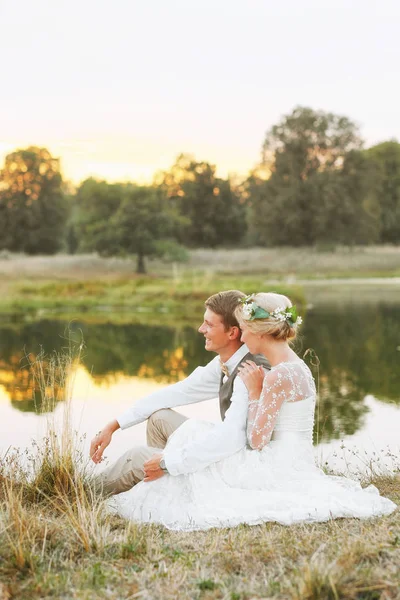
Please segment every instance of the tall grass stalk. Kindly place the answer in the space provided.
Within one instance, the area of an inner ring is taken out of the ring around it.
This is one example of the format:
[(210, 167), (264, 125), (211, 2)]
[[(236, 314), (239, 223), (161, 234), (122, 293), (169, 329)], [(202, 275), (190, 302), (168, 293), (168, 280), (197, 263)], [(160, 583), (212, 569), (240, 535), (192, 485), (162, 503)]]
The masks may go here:
[[(34, 470), (31, 489), (46, 498), (56, 497), (76, 499), (87, 489), (81, 485), (85, 465), (82, 460), (83, 456), (78, 446), (77, 437), (72, 428), (72, 400), (77, 368), (80, 363), (84, 345), (75, 343), (67, 337), (68, 345), (61, 353), (55, 352), (48, 356), (42, 352), (34, 359), (27, 355), (30, 370), (32, 374), (35, 402), (39, 407), (39, 412), (46, 416), (47, 432), (41, 447), (37, 446), (37, 456), (33, 464)], [(62, 418), (57, 421), (57, 413), (55, 409), (60, 403), (62, 407)]]
[[(71, 539), (71, 546), (76, 541), (85, 552), (102, 548), (109, 531), (107, 518), (103, 518), (104, 503), (91, 486), (87, 461), (84, 457), (76, 434), (72, 428), (72, 399), (77, 368), (80, 363), (84, 343), (76, 344), (69, 340), (69, 345), (60, 353), (54, 353), (48, 356), (41, 352), (36, 358), (27, 357), (32, 377), (35, 400), (42, 414), (46, 416), (47, 430), (42, 444), (34, 443), (33, 451), (22, 456), (18, 451), (8, 452), (2, 461), (2, 472), (1, 495), (3, 502), (1, 517), (7, 542), (17, 568), (33, 570), (35, 562), (32, 557), (36, 552), (36, 541), (42, 545), (41, 555), (44, 554), (47, 532), (43, 534), (42, 512), (53, 519), (61, 519), (65, 525), (66, 537)], [(62, 419), (57, 419), (54, 408), (62, 403)], [(32, 520), (32, 506), (39, 511)]]

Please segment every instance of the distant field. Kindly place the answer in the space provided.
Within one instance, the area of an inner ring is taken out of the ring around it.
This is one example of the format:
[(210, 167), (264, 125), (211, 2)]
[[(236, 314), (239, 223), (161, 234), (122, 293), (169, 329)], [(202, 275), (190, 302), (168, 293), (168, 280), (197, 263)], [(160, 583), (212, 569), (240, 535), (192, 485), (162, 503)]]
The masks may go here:
[[(366, 247), (340, 247), (333, 251), (325, 252), (310, 248), (262, 248), (240, 249), (199, 249), (189, 252), (189, 262), (170, 264), (158, 260), (148, 261), (148, 270), (150, 275), (159, 275), (177, 278), (196, 272), (200, 272), (210, 275), (217, 274), (255, 274), (279, 278), (325, 278), (348, 277), (381, 277), (400, 276), (400, 246), (370, 246)], [(1, 253), (0, 258), (0, 279), (4, 276), (13, 280), (27, 278), (77, 280), (82, 279), (135, 277), (136, 258), (103, 258), (96, 255), (57, 255), (52, 257), (42, 256), (31, 257)]]
[(192, 252), (187, 267), (208, 269), (220, 273), (229, 272), (244, 273), (253, 272), (281, 278), (310, 278), (400, 276), (400, 247), (386, 246), (373, 246), (352, 248), (344, 247), (338, 248), (334, 251), (324, 252), (311, 248), (262, 248), (223, 250), (210, 250), (200, 249)]

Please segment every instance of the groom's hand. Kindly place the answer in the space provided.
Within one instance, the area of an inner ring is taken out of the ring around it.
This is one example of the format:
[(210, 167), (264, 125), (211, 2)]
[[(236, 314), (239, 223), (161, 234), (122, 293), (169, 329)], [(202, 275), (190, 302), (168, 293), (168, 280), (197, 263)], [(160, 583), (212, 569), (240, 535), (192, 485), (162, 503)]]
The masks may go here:
[(146, 482), (153, 481), (163, 476), (165, 473), (160, 466), (160, 461), (162, 457), (162, 454), (154, 454), (149, 460), (144, 463), (144, 472), (145, 476), (144, 481)]
[(118, 421), (111, 421), (102, 431), (98, 432), (91, 442), (90, 449), (90, 456), (95, 464), (99, 464), (102, 460), (104, 451), (111, 441), (113, 433), (120, 427)]

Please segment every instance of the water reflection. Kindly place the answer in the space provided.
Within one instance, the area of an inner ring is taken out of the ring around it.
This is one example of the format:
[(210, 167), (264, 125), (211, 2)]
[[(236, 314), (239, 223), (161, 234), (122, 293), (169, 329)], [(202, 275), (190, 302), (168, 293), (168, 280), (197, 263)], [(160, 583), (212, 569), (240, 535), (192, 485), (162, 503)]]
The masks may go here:
[(362, 401), (368, 393), (382, 401), (400, 403), (400, 375), (399, 364), (400, 354), (398, 350), (400, 337), (400, 306), (382, 304), (370, 306), (344, 304), (320, 307), (314, 310), (307, 321), (305, 331), (305, 343), (316, 349), (321, 364), (320, 371), (320, 393), (321, 409), (319, 419), (320, 439), (340, 438), (344, 434), (354, 434), (363, 423), (363, 417), (368, 409)]
[[(316, 425), (320, 442), (356, 433), (362, 425), (368, 408), (364, 401), (366, 395), (371, 394), (382, 401), (400, 403), (400, 376), (398, 347), (400, 343), (400, 306), (386, 305), (364, 306), (345, 304), (319, 307), (309, 312), (305, 321), (302, 340), (297, 344), (300, 355), (311, 346), (319, 357), (320, 406)], [(79, 340), (82, 332), (86, 345), (84, 364), (97, 383), (114, 381), (121, 374), (169, 383), (183, 378), (199, 365), (205, 364), (211, 358), (204, 348), (203, 338), (193, 327), (175, 328), (167, 326), (96, 324), (74, 322), (69, 325), (71, 336)], [(26, 353), (34, 360), (42, 348), (45, 352), (60, 351), (68, 344), (65, 335), (66, 325), (57, 321), (43, 321), (18, 327), (0, 326), (0, 384), (6, 391), (13, 406), (21, 411), (34, 411), (40, 407), (40, 395), (36, 389), (36, 406), (32, 398), (33, 386)]]

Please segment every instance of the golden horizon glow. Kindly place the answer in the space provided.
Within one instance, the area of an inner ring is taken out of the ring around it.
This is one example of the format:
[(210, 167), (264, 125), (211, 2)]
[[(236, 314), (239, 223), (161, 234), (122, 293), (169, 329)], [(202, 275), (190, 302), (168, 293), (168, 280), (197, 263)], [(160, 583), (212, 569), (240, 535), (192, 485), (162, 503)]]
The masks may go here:
[(36, 141), (16, 139), (17, 140), (0, 141), (0, 170), (4, 164), (5, 157), (14, 151), (32, 146), (45, 147), (54, 158), (60, 159), (61, 171), (64, 179), (76, 185), (90, 177), (98, 179), (103, 179), (111, 183), (129, 181), (141, 184), (150, 184), (159, 171), (169, 170), (175, 162), (178, 155), (182, 153), (193, 155), (196, 160), (208, 162), (216, 166), (218, 176), (225, 178), (232, 174), (245, 177), (255, 165), (257, 152), (251, 159), (237, 154), (234, 149), (224, 149), (223, 156), (218, 162), (216, 152), (211, 152), (209, 157), (205, 148), (200, 148), (199, 152), (189, 152), (172, 146), (159, 149), (157, 145), (150, 142), (132, 141), (116, 137), (107, 140), (47, 141), (42, 139)]

